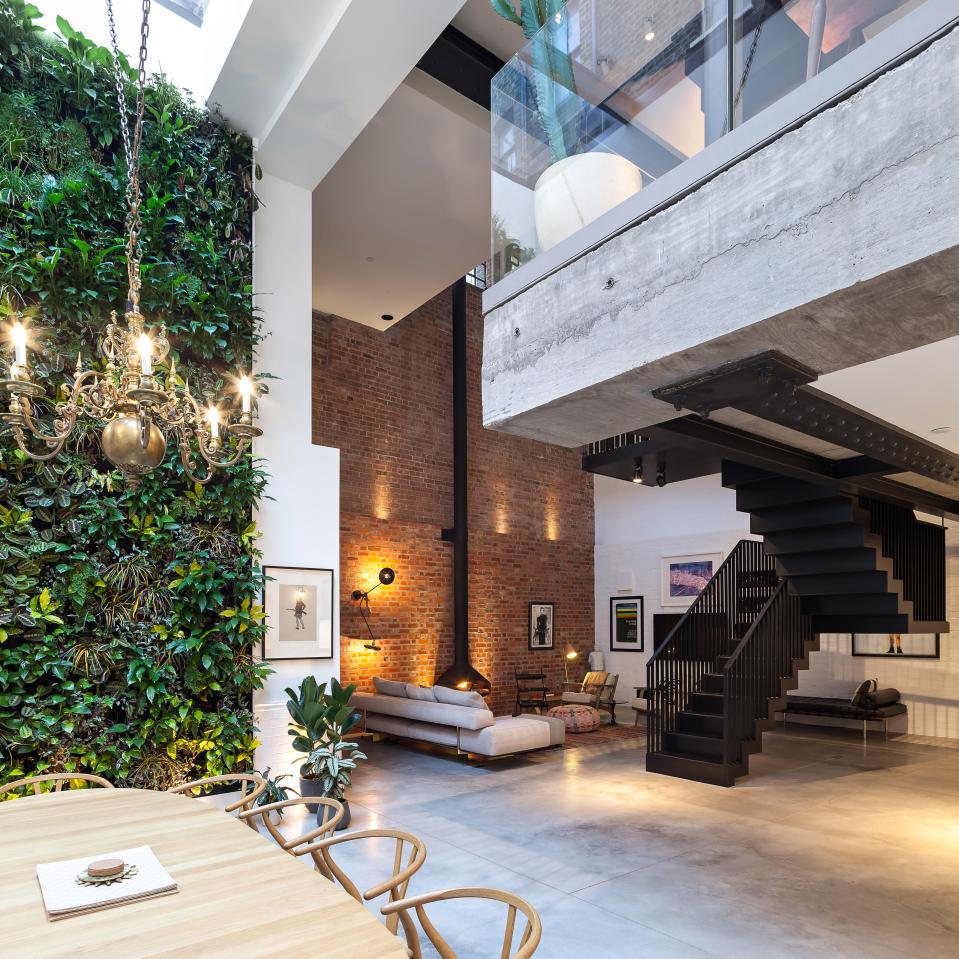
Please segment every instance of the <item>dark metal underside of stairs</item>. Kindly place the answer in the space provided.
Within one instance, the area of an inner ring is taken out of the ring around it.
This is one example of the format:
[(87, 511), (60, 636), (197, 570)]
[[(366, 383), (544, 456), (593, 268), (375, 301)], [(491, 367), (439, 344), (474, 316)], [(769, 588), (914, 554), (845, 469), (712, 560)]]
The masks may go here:
[(648, 664), (647, 684), (651, 690), (647, 770), (728, 786), (747, 772), (749, 755), (760, 748), (761, 736), (818, 644), (819, 632), (945, 632), (945, 530), (916, 520), (910, 509), (732, 463), (723, 463), (723, 484), (736, 489), (737, 507), (751, 516), (751, 531), (764, 539), (741, 541)]

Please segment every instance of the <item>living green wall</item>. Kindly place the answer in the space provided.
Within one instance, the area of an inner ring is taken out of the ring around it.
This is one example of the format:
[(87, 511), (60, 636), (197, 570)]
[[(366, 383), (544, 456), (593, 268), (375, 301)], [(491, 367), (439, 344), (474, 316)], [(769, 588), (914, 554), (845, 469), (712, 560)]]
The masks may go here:
[[(191, 777), (250, 767), (256, 737), (250, 695), (263, 677), (251, 654), (262, 637), (253, 510), (264, 483), (263, 471), (250, 458), (202, 488), (187, 481), (171, 444), (166, 462), (132, 491), (101, 456), (95, 431), (78, 440), (46, 466), (25, 459), (4, 427), (0, 431), (0, 782), (34, 771), (97, 771), (119, 784), (160, 787)], [(54, 394), (80, 354), (89, 366), (111, 310), (123, 311), (126, 291), (124, 244), (125, 170), (109, 53), (60, 23), (61, 39), (36, 30), (37, 8), (17, 0), (0, 0), (0, 294), (6, 327), (12, 311), (29, 313), (36, 373)], [(195, 106), (162, 77), (148, 82), (142, 156), (144, 206), (142, 310), (149, 326), (166, 325), (178, 371), (198, 396), (229, 390), (228, 370), (249, 369), (257, 334), (251, 303), (253, 182), (250, 142)], [(6, 375), (9, 356), (6, 336), (0, 336), (0, 375)]]

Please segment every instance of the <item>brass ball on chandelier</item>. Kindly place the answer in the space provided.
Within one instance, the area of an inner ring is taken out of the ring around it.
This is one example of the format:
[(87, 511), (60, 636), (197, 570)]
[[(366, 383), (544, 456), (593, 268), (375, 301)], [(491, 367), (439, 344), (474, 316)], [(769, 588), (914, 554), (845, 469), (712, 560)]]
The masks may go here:
[(166, 454), (166, 437), (152, 421), (144, 445), (140, 421), (136, 416), (120, 415), (107, 423), (102, 432), (101, 439), (102, 450), (107, 459), (127, 476), (137, 476), (147, 473), (161, 464)]

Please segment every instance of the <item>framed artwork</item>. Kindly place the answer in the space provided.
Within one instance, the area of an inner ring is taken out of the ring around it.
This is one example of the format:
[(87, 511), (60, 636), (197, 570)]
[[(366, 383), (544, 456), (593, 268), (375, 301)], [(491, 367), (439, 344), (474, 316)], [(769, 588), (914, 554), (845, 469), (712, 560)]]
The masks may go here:
[(310, 569), (271, 566), (264, 568), (264, 601), (267, 629), (262, 648), (262, 659), (267, 660), (290, 659), (330, 659), (333, 655), (333, 610), (334, 594), (333, 571), (329, 569)]
[(866, 657), (940, 659), (940, 634), (923, 633), (921, 634), (852, 634), (852, 655)]
[(615, 596), (610, 598), (610, 651), (629, 651), (644, 652), (644, 600), (642, 596)]
[(661, 605), (688, 607), (703, 590), (723, 561), (723, 553), (717, 553), (662, 557), (661, 563)]
[(528, 633), (530, 650), (549, 650), (554, 648), (554, 604), (543, 602), (529, 602), (529, 616)]

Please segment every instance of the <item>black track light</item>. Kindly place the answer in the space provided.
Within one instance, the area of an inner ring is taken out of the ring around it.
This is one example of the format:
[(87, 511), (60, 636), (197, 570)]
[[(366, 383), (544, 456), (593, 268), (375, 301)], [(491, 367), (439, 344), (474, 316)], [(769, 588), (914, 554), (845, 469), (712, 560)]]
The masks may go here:
[(665, 486), (667, 482), (666, 475), (666, 468), (665, 464), (660, 464), (656, 478), (656, 485), (661, 488)]
[(643, 465), (641, 460), (636, 460), (635, 463), (632, 478), (632, 482), (636, 484), (643, 484), (644, 482)]

